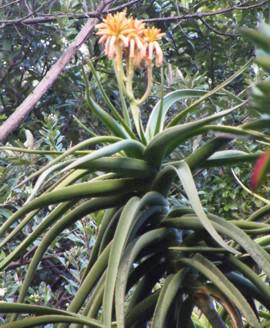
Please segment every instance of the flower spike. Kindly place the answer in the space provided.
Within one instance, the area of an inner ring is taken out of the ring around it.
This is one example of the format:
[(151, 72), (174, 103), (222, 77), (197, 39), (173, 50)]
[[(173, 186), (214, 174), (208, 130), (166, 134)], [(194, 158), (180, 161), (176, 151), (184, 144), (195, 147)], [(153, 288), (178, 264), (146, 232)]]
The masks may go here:
[(99, 43), (105, 43), (105, 53), (111, 60), (115, 56), (117, 51), (117, 47), (128, 47), (129, 43), (129, 39), (128, 36), (131, 31), (129, 24), (129, 19), (127, 19), (125, 12), (120, 12), (113, 15), (111, 14), (105, 17), (102, 23), (96, 25), (96, 28), (100, 30), (96, 34), (101, 37)]
[(161, 66), (163, 62), (163, 52), (158, 42), (166, 33), (161, 33), (160, 29), (153, 27), (146, 27), (144, 22), (133, 17), (127, 18), (125, 11), (114, 14), (110, 14), (104, 18), (102, 23), (95, 25), (99, 32), (95, 33), (100, 37), (99, 43), (104, 44), (104, 53), (111, 59), (115, 59), (117, 53), (117, 49), (128, 53), (127, 58), (133, 58), (133, 64), (137, 67), (143, 63), (150, 64), (155, 57), (156, 66)]
[(160, 29), (153, 27), (151, 27), (144, 30), (144, 32), (145, 48), (146, 58), (151, 61), (155, 55), (156, 59), (156, 66), (161, 66), (163, 62), (163, 53), (161, 48), (158, 42), (165, 34), (166, 33), (161, 33)]
[[(104, 45), (104, 50), (105, 54), (109, 59), (113, 60), (115, 72), (119, 88), (123, 114), (128, 125), (129, 115), (124, 96), (127, 97), (130, 103), (130, 110), (138, 135), (142, 136), (142, 125), (140, 119), (140, 111), (139, 106), (148, 98), (151, 93), (153, 76), (152, 72), (153, 60), (155, 60), (155, 66), (160, 67), (163, 63), (163, 53), (158, 41), (166, 34), (156, 27), (147, 27), (144, 22), (133, 17), (127, 17), (126, 11), (113, 14), (108, 14), (101, 23), (95, 26), (98, 30), (96, 34), (100, 37), (99, 43)], [(134, 94), (133, 84), (135, 68), (145, 67), (147, 70), (147, 85), (144, 93), (141, 98), (136, 98)]]

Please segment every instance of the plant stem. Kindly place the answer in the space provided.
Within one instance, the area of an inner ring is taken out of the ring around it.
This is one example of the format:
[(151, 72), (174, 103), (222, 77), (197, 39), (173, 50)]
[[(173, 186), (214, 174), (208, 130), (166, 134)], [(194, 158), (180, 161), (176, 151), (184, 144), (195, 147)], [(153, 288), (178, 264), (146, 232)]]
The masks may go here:
[(139, 105), (141, 104), (150, 96), (153, 83), (152, 70), (152, 63), (150, 63), (147, 67), (147, 86), (146, 90), (144, 94), (141, 98), (142, 99), (137, 100), (137, 104)]
[(124, 95), (125, 91), (124, 81), (126, 80), (126, 79), (123, 68), (122, 61), (122, 50), (120, 46), (117, 47), (117, 52), (116, 59), (114, 62), (114, 68), (118, 84), (120, 99), (122, 107), (123, 114), (125, 123), (130, 127), (131, 127), (131, 123)]
[(134, 67), (133, 58), (129, 57), (128, 61), (127, 72), (127, 76), (126, 89), (128, 97), (133, 101), (135, 100), (133, 90), (133, 83), (134, 71)]

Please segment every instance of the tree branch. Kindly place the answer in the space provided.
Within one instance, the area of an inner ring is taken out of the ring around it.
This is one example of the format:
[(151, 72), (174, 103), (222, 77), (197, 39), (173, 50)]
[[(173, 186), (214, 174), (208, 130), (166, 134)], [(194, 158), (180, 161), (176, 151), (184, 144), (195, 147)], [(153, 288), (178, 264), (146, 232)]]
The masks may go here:
[[(32, 18), (25, 17), (17, 19), (11, 20), (0, 20), (0, 29), (10, 25), (15, 25), (26, 24), (26, 25), (47, 23), (55, 21), (61, 18), (75, 19), (94, 18), (98, 17), (97, 13), (94, 11), (90, 12), (76, 13), (62, 13), (51, 15), (42, 15)], [(262, 7), (270, 2), (269, 0), (265, 0), (260, 3), (249, 5), (247, 3), (240, 6), (234, 6), (222, 9), (216, 11), (204, 12), (189, 14), (173, 16), (163, 17), (149, 19), (145, 19), (144, 22), (177, 21), (195, 19), (200, 19), (206, 17), (224, 14), (234, 11), (241, 10), (248, 10)], [(140, 0), (132, 0), (124, 4), (103, 12), (104, 15), (113, 12), (119, 11), (138, 2)]]
[(224, 36), (233, 37), (237, 37), (241, 34), (234, 33), (222, 32), (218, 30), (212, 26), (201, 17), (200, 19), (201, 21), (207, 28), (208, 29), (219, 35)]
[[(74, 19), (93, 18), (98, 18), (99, 16), (96, 11), (90, 11), (92, 12), (74, 13), (62, 13), (51, 15), (46, 14), (35, 17), (29, 18), (29, 16), (12, 20), (0, 20), (0, 28), (3, 28), (10, 25), (20, 25), (24, 24), (27, 25), (36, 24), (47, 23), (55, 21), (62, 18)], [(113, 8), (109, 10), (102, 11), (102, 15), (106, 15), (106, 14), (123, 10), (123, 9), (132, 5), (138, 2), (140, 0), (131, 0), (131, 1)]]
[[(4, 142), (10, 134), (18, 128), (18, 127), (30, 113), (34, 107), (41, 98), (48, 90), (53, 84), (64, 69), (71, 59), (75, 54), (77, 50), (89, 37), (95, 26), (97, 22), (96, 18), (94, 19), (90, 18), (86, 23), (70, 45), (63, 54), (57, 61), (50, 69), (33, 91), (27, 97), (9, 118), (4, 122), (0, 128), (0, 142)], [(96, 12), (97, 18), (106, 9), (108, 5), (115, 0), (102, 0), (97, 8)]]
[(19, 0), (15, 0), (7, 4), (0, 6), (0, 8), (1, 10), (8, 7), (13, 5), (21, 1)]
[(188, 14), (179, 16), (172, 16), (156, 18), (148, 19), (143, 20), (146, 22), (157, 22), (176, 21), (194, 19), (201, 19), (202, 17), (206, 17), (224, 14), (234, 11), (241, 10), (249, 10), (257, 8), (262, 7), (267, 4), (269, 4), (269, 0), (266, 0), (259, 3), (251, 5), (245, 4), (244, 4), (240, 6), (234, 6), (222, 9), (216, 11), (204, 12), (200, 12), (192, 14)]

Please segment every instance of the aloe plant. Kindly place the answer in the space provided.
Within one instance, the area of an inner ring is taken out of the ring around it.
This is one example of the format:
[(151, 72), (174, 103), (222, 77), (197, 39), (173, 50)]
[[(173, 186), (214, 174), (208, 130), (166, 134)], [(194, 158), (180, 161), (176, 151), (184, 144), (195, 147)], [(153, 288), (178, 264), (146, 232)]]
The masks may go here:
[[(234, 220), (206, 213), (200, 202), (192, 172), (212, 166), (219, 166), (256, 159), (258, 155), (221, 149), (238, 136), (251, 136), (267, 142), (270, 138), (258, 130), (269, 124), (269, 120), (260, 118), (237, 127), (220, 124), (220, 119), (246, 106), (248, 101), (241, 100), (233, 107), (199, 119), (187, 122), (187, 115), (197, 109), (199, 104), (219, 92), (249, 66), (250, 62), (210, 93), (202, 90), (178, 90), (163, 96), (153, 108), (145, 125), (141, 120), (140, 107), (150, 92), (152, 81), (152, 62), (156, 55), (158, 67), (162, 62), (162, 54), (157, 42), (163, 35), (158, 29), (145, 27), (142, 22), (126, 17), (125, 13), (120, 13), (108, 16), (98, 27), (101, 43), (105, 43), (105, 52), (113, 61), (120, 90), (122, 109), (115, 108), (105, 92), (91, 63), (89, 64), (101, 92), (106, 108), (102, 108), (91, 96), (89, 83), (85, 75), (87, 107), (102, 121), (110, 135), (93, 137), (78, 144), (61, 154), (28, 179), (39, 176), (29, 200), (0, 227), (1, 247), (12, 241), (35, 216), (50, 205), (54, 205), (38, 226), (15, 247), (0, 263), (0, 270), (8, 269), (10, 263), (26, 252), (37, 239), (42, 238), (29, 264), (16, 304), (0, 302), (0, 313), (11, 313), (3, 327), (12, 328), (41, 326), (50, 323), (63, 327), (72, 324), (78, 327), (148, 327), (150, 323), (152, 328), (177, 327), (200, 327), (199, 314), (202, 313), (212, 327), (261, 327), (260, 318), (265, 316), (270, 307), (270, 289), (267, 283), (270, 276), (270, 257), (268, 250), (270, 227), (269, 221), (259, 220), (270, 212), (269, 204), (245, 220)], [(87, 268), (83, 274), (83, 282), (66, 310), (26, 304), (25, 298), (43, 256), (60, 234), (86, 215), (101, 211), (103, 217)], [(211, 140), (206, 142), (190, 154), (177, 161), (170, 159), (178, 147), (191, 141), (196, 136), (205, 135), (209, 132), (217, 135)], [(148, 70), (148, 83), (145, 94), (141, 97), (134, 97), (133, 86), (134, 69), (140, 69), (141, 64)], [(171, 207), (170, 194), (176, 183), (189, 200), (190, 207)], [(166, 115), (172, 104), (187, 98), (195, 100), (190, 105), (170, 119)], [(21, 313), (32, 315), (26, 319), (18, 318)], [(98, 150), (87, 150), (91, 147), (99, 146)]]

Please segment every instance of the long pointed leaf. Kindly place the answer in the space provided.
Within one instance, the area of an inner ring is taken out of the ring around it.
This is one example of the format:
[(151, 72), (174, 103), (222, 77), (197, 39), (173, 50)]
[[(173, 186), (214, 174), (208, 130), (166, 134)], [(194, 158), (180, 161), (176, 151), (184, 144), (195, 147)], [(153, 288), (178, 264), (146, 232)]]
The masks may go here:
[(180, 261), (193, 267), (199, 271), (215, 284), (242, 313), (246, 318), (248, 320), (249, 324), (256, 328), (260, 328), (261, 326), (255, 314), (249, 304), (243, 296), (239, 291), (214, 264), (204, 257), (198, 254), (193, 257), (194, 258), (188, 259), (181, 259)]
[(68, 156), (74, 154), (77, 150), (85, 148), (90, 146), (94, 146), (100, 144), (113, 143), (121, 140), (123, 139), (113, 136), (100, 136), (96, 137), (93, 137), (83, 141), (74, 146), (70, 148), (66, 151), (56, 158), (47, 163), (47, 164), (40, 169), (34, 173), (17, 185), (18, 187), (25, 183), (29, 181), (33, 178), (40, 175), (52, 166), (60, 162)]
[(161, 100), (157, 102), (152, 111), (148, 120), (146, 128), (146, 137), (149, 142), (155, 135), (163, 130), (164, 124), (168, 110), (177, 102), (179, 101), (201, 96), (207, 94), (208, 91), (203, 90), (189, 89), (181, 89), (183, 90), (178, 90), (168, 93), (163, 99), (163, 105)]
[[(17, 247), (7, 254), (7, 255), (0, 263), (0, 267), (5, 267), (19, 256), (22, 252), (26, 251), (27, 247), (36, 241), (39, 236), (46, 231), (49, 226), (54, 223), (70, 209), (74, 204), (74, 202), (65, 202), (65, 203), (58, 205), (39, 225), (22, 241), (18, 245)], [(6, 238), (3, 239), (0, 244), (0, 247), (2, 247), (21, 231), (24, 226), (27, 223), (23, 220), (12, 232), (8, 234)]]
[(140, 237), (135, 241), (131, 243), (123, 256), (120, 264), (117, 277), (115, 289), (115, 303), (116, 319), (118, 323), (119, 328), (125, 328), (124, 318), (125, 296), (128, 275), (133, 263), (140, 252), (145, 248), (152, 244), (158, 244), (165, 240), (164, 239), (168, 238), (171, 232), (166, 229), (160, 228), (147, 232)]
[(269, 308), (270, 308), (270, 289), (269, 285), (262, 280), (251, 268), (236, 257), (229, 254), (228, 259), (229, 261), (233, 266), (237, 270), (254, 284), (260, 292), (261, 296), (264, 300), (264, 304)]
[(135, 322), (136, 323), (144, 323), (150, 319), (155, 307), (160, 291), (160, 290), (155, 291), (155, 292), (144, 299), (128, 312), (126, 318), (126, 327), (134, 327)]
[(89, 108), (98, 118), (108, 129), (108, 130), (116, 136), (124, 139), (128, 139), (132, 137), (134, 137), (129, 133), (131, 132), (125, 130), (123, 126), (119, 123), (109, 114), (98, 105), (88, 93), (87, 96), (87, 103)]
[(51, 228), (46, 234), (43, 238), (36, 251), (32, 259), (27, 272), (19, 293), (18, 302), (22, 302), (26, 294), (28, 288), (31, 283), (37, 267), (41, 260), (43, 255), (46, 251), (50, 245), (59, 234), (71, 225), (84, 216), (97, 210), (109, 208), (122, 203), (127, 197), (119, 194), (118, 196), (110, 197), (99, 199), (93, 199), (85, 202), (68, 213)]
[(239, 254), (239, 252), (225, 243), (225, 242), (215, 229), (211, 221), (210, 221), (205, 213), (200, 201), (195, 183), (191, 172), (189, 167), (185, 161), (182, 161), (176, 170), (180, 180), (186, 193), (192, 207), (194, 211), (200, 220), (203, 226), (216, 242), (227, 250), (235, 254)]
[[(29, 213), (0, 243), (0, 248), (4, 246), (8, 242), (28, 224), (41, 209), (37, 208)], [(43, 221), (46, 221), (36, 228), (33, 233), (37, 236), (43, 232), (43, 230), (47, 228), (53, 220), (56, 220), (59, 214), (63, 214), (67, 208), (64, 204), (62, 206), (60, 205), (51, 212), (48, 218)], [(62, 181), (58, 182), (53, 186), (48, 189), (48, 191), (53, 190), (57, 190), (67, 186), (83, 176), (86, 173), (85, 170), (78, 170), (73, 172), (64, 178)], [(23, 250), (23, 247), (27, 247), (34, 239), (30, 243), (30, 239), (33, 237), (31, 233), (24, 241), (18, 245), (18, 249)], [(8, 256), (14, 255), (15, 251), (13, 251)], [(5, 224), (8, 225), (8, 221), (12, 219), (11, 216)], [(75, 202), (71, 202), (72, 204)]]
[(111, 328), (112, 322), (113, 301), (114, 295), (116, 277), (117, 277), (118, 268), (123, 250), (129, 231), (139, 207), (140, 201), (139, 197), (132, 197), (129, 201), (123, 210), (116, 230), (109, 259), (108, 269), (106, 275), (105, 287), (103, 299), (103, 316), (104, 324), (106, 328)]
[[(261, 246), (257, 244), (258, 241), (252, 240), (244, 231), (228, 221), (222, 218), (220, 218), (211, 214), (208, 214), (209, 219), (211, 219), (213, 225), (218, 232), (227, 236), (238, 243), (249, 255), (267, 275), (270, 278), (270, 256)], [(192, 229), (196, 230), (198, 229), (202, 229), (203, 226), (198, 217), (189, 216), (182, 216), (179, 218), (168, 218), (164, 220), (164, 225), (169, 226), (173, 226), (178, 228), (187, 229)]]
[(83, 168), (88, 170), (88, 172), (98, 171), (118, 173), (121, 177), (137, 177), (144, 178), (149, 177), (155, 174), (154, 169), (145, 161), (134, 158), (118, 157), (104, 157), (104, 158), (93, 160), (88, 161), (78, 166), (79, 168)]
[(82, 157), (72, 163), (66, 167), (63, 171), (64, 171), (75, 168), (82, 164), (107, 156), (115, 154), (121, 151), (125, 151), (133, 157), (137, 158), (141, 158), (143, 157), (144, 147), (142, 144), (134, 140), (124, 140), (115, 143), (111, 145), (105, 146), (101, 149), (97, 150), (91, 154)]
[(161, 328), (165, 327), (166, 320), (170, 307), (175, 300), (175, 298), (179, 290), (183, 283), (183, 281), (187, 273), (187, 270), (183, 269), (180, 270), (180, 271), (173, 275), (168, 277), (165, 282), (158, 299), (156, 307), (154, 312), (152, 326), (154, 328)]
[(68, 324), (77, 323), (82, 325), (86, 325), (88, 327), (95, 327), (102, 328), (104, 327), (99, 321), (82, 317), (75, 317), (60, 315), (45, 315), (47, 316), (41, 315), (43, 316), (29, 318), (10, 323), (5, 324), (0, 327), (5, 328), (26, 328), (35, 327), (51, 323), (70, 323)]
[(250, 65), (253, 60), (253, 58), (250, 59), (250, 60), (237, 71), (231, 76), (223, 82), (215, 87), (214, 89), (210, 91), (192, 104), (183, 111), (176, 115), (168, 125), (169, 127), (174, 126), (179, 123), (181, 119), (189, 113), (193, 111), (201, 102), (220, 91), (221, 90), (226, 86), (229, 84), (236, 78), (243, 73), (246, 69), (250, 67)]
[(0, 229), (0, 236), (15, 222), (24, 215), (33, 210), (38, 208), (39, 209), (44, 206), (70, 200), (80, 199), (86, 197), (96, 197), (101, 196), (112, 195), (118, 192), (124, 191), (131, 188), (131, 185), (135, 189), (142, 187), (142, 181), (124, 178), (122, 179), (116, 179), (100, 181), (80, 183), (72, 186), (64, 187), (64, 188), (47, 193), (35, 199), (16, 212), (4, 223)]
[(229, 114), (238, 108), (239, 108), (244, 104), (240, 104), (230, 109), (226, 110), (220, 112), (205, 118), (198, 120), (194, 122), (187, 123), (173, 127), (169, 128), (155, 136), (152, 140), (147, 146), (145, 152), (145, 159), (157, 166), (161, 164), (163, 158), (165, 157), (180, 144), (193, 136), (197, 135), (199, 131), (198, 130), (207, 124), (224, 116)]
[(148, 192), (141, 200), (137, 197), (132, 197), (124, 208), (121, 214), (114, 237), (109, 261), (108, 268), (106, 275), (105, 287), (103, 301), (103, 313), (104, 323), (106, 328), (110, 328), (112, 321), (113, 301), (118, 270), (121, 259), (133, 227), (140, 218), (139, 214), (142, 209), (146, 206), (160, 205), (161, 195), (155, 192)]
[[(75, 296), (72, 301), (68, 307), (68, 311), (74, 312), (78, 312), (81, 308), (83, 304), (86, 299), (91, 293), (92, 289), (94, 288), (104, 272), (105, 271), (108, 264), (108, 261), (111, 248), (111, 244), (109, 244), (104, 250), (99, 257), (91, 269), (86, 276), (78, 291), (76, 292)], [(91, 297), (92, 299), (92, 294)]]

